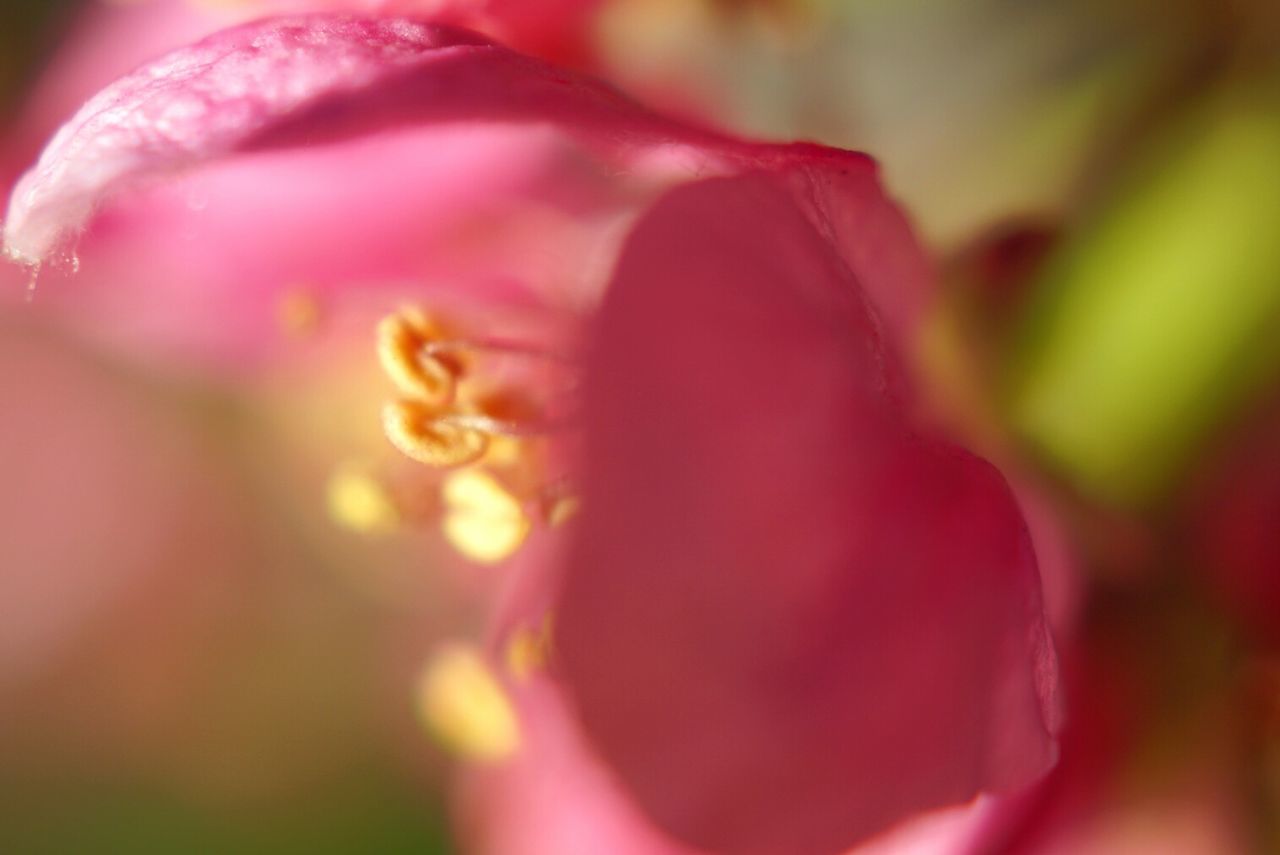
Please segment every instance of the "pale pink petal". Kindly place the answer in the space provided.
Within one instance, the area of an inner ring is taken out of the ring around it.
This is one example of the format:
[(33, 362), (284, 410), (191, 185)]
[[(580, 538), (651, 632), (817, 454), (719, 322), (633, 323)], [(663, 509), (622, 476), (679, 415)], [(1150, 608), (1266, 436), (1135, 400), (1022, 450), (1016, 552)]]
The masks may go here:
[[(39, 151), (50, 135), (97, 91), (143, 63), (230, 24), (235, 10), (229, 5), (216, 9), (210, 4), (199, 4), (181, 0), (147, 0), (143, 2), (97, 2), (81, 4), (54, 52), (44, 63), (24, 98), (20, 109), (7, 128), (3, 142), (5, 159), (21, 156), (22, 160), (12, 166), (24, 168)], [(19, 173), (4, 171), (6, 189)]]
[[(632, 231), (598, 320), (588, 376), (584, 508), (557, 609), (557, 649), (565, 678), (592, 741), (648, 813), (675, 836), (714, 851), (747, 855), (814, 855), (837, 852), (918, 812), (1025, 784), (1043, 773), (1055, 759), (1056, 660), (1048, 637), (1029, 537), (1006, 483), (991, 466), (959, 449), (912, 433), (903, 418), (896, 353), (877, 333), (877, 312), (858, 285), (872, 270), (850, 270), (775, 181), (762, 176), (709, 181), (673, 190)], [(856, 202), (867, 209), (889, 204), (870, 193)]]

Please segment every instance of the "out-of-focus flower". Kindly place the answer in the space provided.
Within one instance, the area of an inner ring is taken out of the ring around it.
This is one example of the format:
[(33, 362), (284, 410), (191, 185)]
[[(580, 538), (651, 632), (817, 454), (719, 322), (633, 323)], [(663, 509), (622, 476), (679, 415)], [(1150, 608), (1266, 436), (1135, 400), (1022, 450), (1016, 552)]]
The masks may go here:
[[(391, 444), (432, 471), (420, 480), (438, 499), (427, 511), (471, 557), (496, 562), (519, 550), (567, 551), (565, 561), (533, 562), (514, 607), (541, 621), (552, 608), (549, 660), (592, 744), (644, 811), (682, 840), (719, 851), (758, 855), (835, 852), (920, 812), (1029, 783), (1053, 763), (1057, 675), (1028, 534), (1007, 485), (992, 466), (914, 424), (915, 394), (901, 358), (929, 277), (926, 262), (865, 157), (810, 145), (759, 146), (688, 128), (646, 112), (607, 87), (509, 52), (473, 34), (409, 20), (319, 16), (276, 19), (229, 30), (149, 64), (98, 94), (58, 133), (14, 192), (4, 232), (9, 256), (38, 270), (64, 260), (80, 274), (40, 286), (98, 300), (136, 299), (140, 330), (166, 331), (174, 348), (250, 363), (272, 350), (279, 302), (303, 285), (328, 315), (360, 318), (405, 300), (431, 309), (398, 309), (377, 326), (378, 355), (398, 396), (382, 412)], [(502, 730), (501, 694), (457, 655), (424, 683), (435, 723), (448, 723), (462, 690), (490, 704), (497, 742), (453, 732), (498, 754), (520, 739)], [(334, 505), (358, 520), (381, 519), (377, 486), (347, 482)]]
[(1232, 430), (1224, 434), (1185, 494), (1181, 522), (1190, 536), (1190, 553), (1199, 573), (1230, 612), (1239, 618), (1254, 641), (1273, 647), (1280, 642), (1280, 399), (1272, 396)]

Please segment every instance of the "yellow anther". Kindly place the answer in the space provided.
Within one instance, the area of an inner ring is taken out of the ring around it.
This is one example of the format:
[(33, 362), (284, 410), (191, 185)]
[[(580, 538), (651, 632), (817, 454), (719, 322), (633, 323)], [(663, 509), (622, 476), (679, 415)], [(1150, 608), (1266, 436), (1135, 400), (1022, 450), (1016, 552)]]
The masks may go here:
[(484, 761), (497, 761), (509, 756), (519, 747), (520, 738), (518, 718), (513, 704), (478, 650), (468, 644), (453, 643), (439, 649), (424, 669), (417, 688), (417, 706), (424, 725), (445, 747), (466, 758)]
[(295, 289), (286, 292), (280, 296), (276, 308), (276, 316), (280, 329), (288, 335), (301, 338), (315, 333), (319, 328), (322, 318), (321, 306), (314, 294), (302, 289)]
[(470, 469), (449, 474), (443, 485), (442, 496), (445, 508), (442, 531), (450, 544), (467, 558), (480, 563), (493, 564), (508, 558), (522, 545), (530, 530), (530, 520), (519, 502), (494, 477), (482, 471)]
[(363, 534), (383, 534), (396, 530), (402, 519), (399, 508), (384, 486), (364, 468), (354, 463), (347, 463), (338, 467), (330, 477), (327, 488), (327, 502), (329, 514), (332, 520), (340, 525)]
[(446, 357), (428, 355), (423, 350), (428, 343), (442, 338), (442, 329), (420, 309), (406, 308), (383, 319), (377, 327), (377, 352), (384, 371), (400, 391), (407, 396), (439, 406), (449, 403), (453, 397), (460, 366), (457, 362)]
[(413, 460), (434, 467), (452, 467), (474, 462), (483, 456), (488, 446), (488, 436), (476, 430), (452, 424), (434, 408), (419, 401), (401, 400), (386, 404), (383, 409), (382, 418), (384, 433), (397, 449)]
[(545, 670), (551, 658), (552, 646), (552, 622), (549, 614), (538, 628), (523, 627), (514, 632), (508, 641), (505, 650), (505, 663), (509, 673), (517, 680), (524, 681)]

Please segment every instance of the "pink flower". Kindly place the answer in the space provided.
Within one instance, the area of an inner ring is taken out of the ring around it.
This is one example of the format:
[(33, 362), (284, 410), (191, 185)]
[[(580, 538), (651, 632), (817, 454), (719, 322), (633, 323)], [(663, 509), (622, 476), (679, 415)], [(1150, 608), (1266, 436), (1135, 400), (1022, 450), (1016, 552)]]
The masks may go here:
[[(1027, 530), (1004, 480), (990, 465), (913, 423), (914, 394), (901, 355), (930, 276), (903, 218), (884, 197), (868, 158), (813, 145), (753, 145), (656, 117), (602, 84), (514, 54), (472, 34), (409, 20), (300, 16), (227, 30), (146, 66), (100, 92), (58, 133), (14, 191), (3, 236), (10, 258), (45, 267), (69, 250), (80, 259), (78, 283), (46, 282), (42, 292), (76, 288), (81, 307), (129, 289), (148, 335), (168, 329), (174, 349), (250, 362), (272, 353), (273, 307), (301, 282), (334, 314), (384, 310), (405, 299), (447, 307), (446, 315), (402, 311), (380, 327), (380, 351), (401, 397), (383, 413), (389, 439), (415, 460), (482, 473), (454, 501), (507, 489), (525, 520), (510, 537), (562, 541), (567, 559), (535, 566), (513, 608), (532, 615), (550, 606), (555, 628), (551, 666), (591, 745), (641, 811), (689, 846), (746, 855), (833, 853), (919, 813), (1032, 782), (1054, 762), (1056, 667)], [(561, 498), (581, 498), (581, 515), (556, 527)]]

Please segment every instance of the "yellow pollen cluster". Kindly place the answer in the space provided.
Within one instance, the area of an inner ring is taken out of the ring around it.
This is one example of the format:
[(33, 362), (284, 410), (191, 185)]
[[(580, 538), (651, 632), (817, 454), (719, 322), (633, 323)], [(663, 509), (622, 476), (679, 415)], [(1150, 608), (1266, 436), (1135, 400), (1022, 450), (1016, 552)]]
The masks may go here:
[(397, 529), (401, 521), (401, 512), (395, 501), (381, 482), (365, 468), (353, 463), (345, 463), (337, 468), (330, 477), (327, 488), (327, 504), (331, 519), (348, 529), (364, 534), (385, 534)]
[(494, 478), (486, 472), (472, 469), (450, 474), (444, 483), (442, 493), (445, 510), (442, 530), (452, 546), (467, 557), (480, 563), (498, 563), (515, 553), (524, 541), (530, 529), (530, 520), (518, 501)]
[(434, 467), (460, 466), (480, 459), (487, 449), (488, 438), (482, 431), (455, 422), (456, 389), (463, 365), (455, 358), (429, 352), (429, 344), (445, 339), (444, 327), (419, 309), (406, 308), (384, 319), (377, 329), (377, 353), (384, 371), (403, 397), (386, 405), (382, 415), (384, 432), (391, 443), (410, 459)]
[(417, 688), (417, 709), (426, 728), (444, 747), (468, 759), (493, 762), (508, 757), (520, 746), (519, 724), (514, 705), (478, 650), (471, 645), (452, 643), (437, 651), (423, 671)]
[(402, 453), (411, 459), (429, 466), (444, 468), (458, 466), (474, 462), (483, 457), (488, 447), (488, 437), (477, 430), (455, 424), (430, 406), (419, 401), (402, 399), (385, 404), (382, 414), (383, 429), (389, 441)]
[(427, 354), (427, 344), (445, 338), (445, 329), (420, 309), (410, 307), (384, 318), (379, 324), (377, 331), (377, 352), (384, 371), (402, 393), (425, 404), (442, 407), (453, 401), (457, 378), (461, 371), (458, 362)]
[[(479, 563), (496, 564), (513, 555), (527, 539), (535, 516), (551, 525), (573, 514), (573, 497), (559, 497), (554, 507), (546, 502), (540, 438), (555, 429), (519, 387), (492, 383), (512, 362), (489, 371), (495, 360), (516, 360), (515, 367), (523, 368), (559, 358), (517, 341), (461, 338), (451, 326), (415, 307), (407, 307), (383, 319), (377, 327), (377, 353), (382, 368), (400, 395), (382, 409), (382, 429), (389, 442), (407, 458), (435, 469), (449, 470), (440, 484), (440, 524), (446, 540), (464, 556)], [(376, 531), (383, 518), (369, 489), (357, 490), (354, 481), (334, 485), (330, 499), (332, 514), (353, 527)]]

